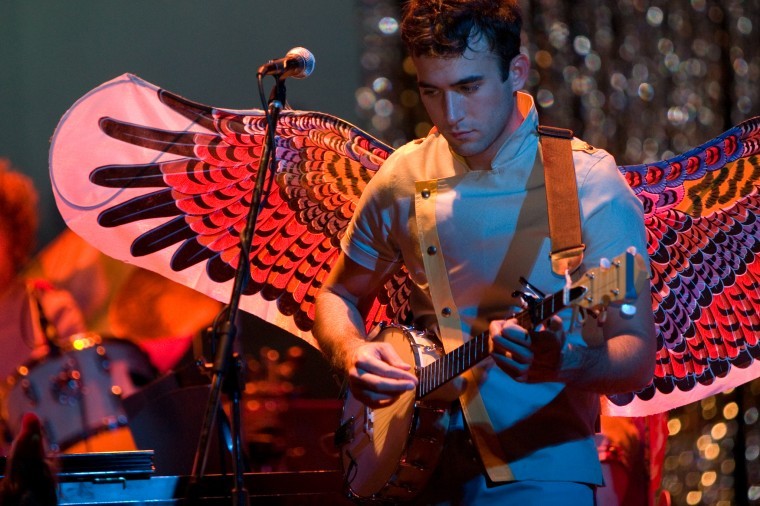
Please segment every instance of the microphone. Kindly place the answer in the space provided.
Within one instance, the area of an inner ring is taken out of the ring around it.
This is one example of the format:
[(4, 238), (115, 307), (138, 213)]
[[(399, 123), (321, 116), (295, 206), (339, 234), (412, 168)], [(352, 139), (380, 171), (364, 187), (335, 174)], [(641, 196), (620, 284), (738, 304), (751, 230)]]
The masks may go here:
[(292, 77), (298, 79), (302, 79), (307, 77), (313, 72), (315, 64), (315, 59), (312, 53), (308, 49), (301, 47), (297, 47), (290, 50), (284, 58), (271, 60), (258, 68), (258, 75), (272, 75), (281, 79)]

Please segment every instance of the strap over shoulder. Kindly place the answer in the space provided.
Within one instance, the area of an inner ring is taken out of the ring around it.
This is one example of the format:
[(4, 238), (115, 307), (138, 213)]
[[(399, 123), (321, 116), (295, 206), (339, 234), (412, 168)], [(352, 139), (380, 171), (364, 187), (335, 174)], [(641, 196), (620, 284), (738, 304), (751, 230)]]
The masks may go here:
[(582, 263), (585, 246), (582, 242), (579, 201), (572, 152), (573, 131), (565, 129), (541, 125), (538, 128), (544, 167), (550, 235), (552, 248), (551, 255), (552, 271), (559, 276), (577, 269)]

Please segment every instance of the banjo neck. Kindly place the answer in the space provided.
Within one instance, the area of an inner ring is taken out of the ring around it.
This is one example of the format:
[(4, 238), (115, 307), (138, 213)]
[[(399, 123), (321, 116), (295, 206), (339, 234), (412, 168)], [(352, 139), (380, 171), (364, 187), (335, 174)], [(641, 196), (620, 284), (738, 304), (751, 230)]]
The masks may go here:
[[(467, 342), (429, 364), (417, 370), (419, 380), (416, 392), (418, 398), (426, 396), (486, 358), (491, 353), (490, 338), (487, 331), (474, 337)], [(530, 329), (570, 305), (569, 300), (576, 300), (586, 292), (585, 287), (575, 287), (570, 290), (569, 299), (563, 291), (558, 292), (545, 298), (514, 316), (520, 326), (526, 329)]]

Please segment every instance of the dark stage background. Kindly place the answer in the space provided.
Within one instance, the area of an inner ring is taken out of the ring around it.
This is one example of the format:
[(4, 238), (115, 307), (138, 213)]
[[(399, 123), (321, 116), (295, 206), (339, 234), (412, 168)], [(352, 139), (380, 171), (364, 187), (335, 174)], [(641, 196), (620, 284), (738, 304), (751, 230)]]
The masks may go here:
[(16, 166), (35, 177), (40, 188), (43, 219), (40, 242), (46, 244), (64, 228), (54, 204), (47, 174), (48, 142), (60, 118), (74, 102), (98, 85), (127, 72), (193, 100), (214, 106), (239, 109), (260, 107), (255, 76), (258, 67), (270, 59), (282, 57), (294, 46), (308, 47), (316, 57), (315, 72), (306, 81), (288, 80), (288, 96), (293, 108), (324, 111), (354, 121), (354, 92), (362, 75), (358, 64), (360, 13), (352, 0), (311, 1), (307, 0), (267, 1), (222, 0), (210, 2), (205, 0), (161, 1), (76, 0), (71, 2), (4, 0), (0, 7), (0, 156), (10, 158)]
[[(63, 229), (47, 180), (47, 142), (63, 112), (88, 90), (124, 72), (131, 72), (153, 83), (197, 101), (221, 107), (250, 108), (259, 106), (255, 91), (255, 68), (269, 59), (283, 56), (292, 46), (305, 46), (316, 55), (316, 72), (305, 81), (287, 83), (292, 107), (331, 113), (356, 124), (394, 146), (425, 133), (430, 126), (420, 106), (407, 60), (401, 51), (397, 29), (399, 6), (398, 0), (258, 1), (222, 0), (149, 1), (83, 0), (70, 2), (6, 0), (0, 4), (0, 154), (36, 179), (41, 195), (41, 246), (49, 244)], [(525, 48), (535, 65), (528, 89), (536, 96), (542, 122), (573, 129), (578, 136), (611, 152), (621, 164), (642, 163), (672, 156), (708, 140), (744, 119), (760, 114), (760, 0), (632, 0), (564, 2), (556, 0), (523, 1), (526, 24)], [(730, 392), (697, 402), (671, 413), (669, 444), (663, 486), (671, 491), (675, 505), (760, 504), (760, 431), (757, 399), (760, 387), (757, 381)], [(258, 365), (264, 362), (261, 345), (277, 348), (273, 361), (285, 360), (291, 345), (302, 351), (298, 375), (286, 377), (303, 399), (333, 399), (338, 390), (316, 351), (254, 320), (248, 323), (247, 351)], [(329, 404), (303, 408), (329, 411)]]

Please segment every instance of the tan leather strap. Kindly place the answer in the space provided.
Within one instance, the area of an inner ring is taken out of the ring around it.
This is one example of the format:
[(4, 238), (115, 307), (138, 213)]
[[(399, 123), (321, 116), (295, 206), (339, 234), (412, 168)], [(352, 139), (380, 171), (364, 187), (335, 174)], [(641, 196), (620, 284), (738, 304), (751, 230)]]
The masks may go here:
[[(435, 181), (416, 182), (415, 211), (418, 230), (418, 238), (431, 296), (438, 322), (441, 340), (445, 351), (451, 351), (464, 343), (459, 313), (454, 301), (437, 231), (435, 210), (437, 193), (437, 185)], [(467, 385), (465, 391), (460, 397), (464, 417), (466, 421), (489, 478), (496, 482), (513, 481), (514, 477), (507, 463), (479, 390), (481, 371), (476, 368), (463, 373)]]
[(566, 271), (573, 272), (582, 262), (585, 246), (582, 242), (580, 215), (576, 178), (574, 168), (571, 143), (573, 131), (541, 125), (538, 129), (544, 168), (550, 234), (552, 247), (551, 258), (552, 268), (555, 274), (564, 275)]

